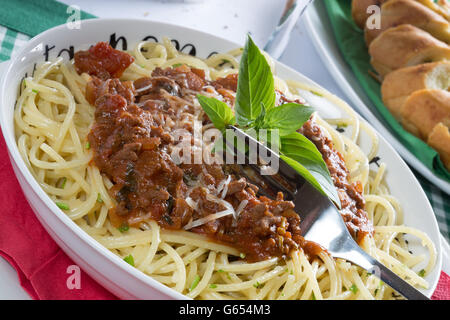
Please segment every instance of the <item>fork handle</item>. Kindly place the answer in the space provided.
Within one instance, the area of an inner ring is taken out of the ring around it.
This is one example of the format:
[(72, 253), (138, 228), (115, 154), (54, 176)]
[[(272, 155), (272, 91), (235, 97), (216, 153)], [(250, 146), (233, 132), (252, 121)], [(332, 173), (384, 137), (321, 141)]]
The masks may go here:
[(347, 259), (358, 265), (370, 273), (374, 274), (380, 278), (380, 279), (407, 299), (410, 300), (429, 300), (429, 298), (427, 297), (418, 290), (397, 275), (386, 267), (381, 263), (372, 257), (364, 251), (358, 247), (358, 249), (353, 251), (350, 256), (343, 257), (341, 258)]

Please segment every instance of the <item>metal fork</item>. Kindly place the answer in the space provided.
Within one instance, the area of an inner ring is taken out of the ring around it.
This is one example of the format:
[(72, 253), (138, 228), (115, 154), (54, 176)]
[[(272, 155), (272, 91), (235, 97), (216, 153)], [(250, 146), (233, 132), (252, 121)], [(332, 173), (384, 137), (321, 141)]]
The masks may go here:
[(286, 5), (278, 24), (266, 43), (263, 50), (270, 54), (274, 59), (279, 59), (283, 53), (289, 41), (290, 34), (296, 23), (299, 18), (303, 13), (308, 6), (313, 0), (287, 0)]
[[(294, 201), (296, 212), (300, 215), (302, 234), (306, 240), (316, 242), (324, 248), (335, 258), (344, 259), (361, 267), (371, 274), (375, 274), (384, 282), (406, 298), (413, 300), (429, 300), (426, 296), (398, 276), (378, 261), (361, 249), (351, 236), (337, 208), (331, 201), (308, 182), (274, 152), (252, 137), (234, 126), (227, 126), (233, 131), (236, 138), (243, 141), (248, 146), (258, 147), (257, 154), (270, 155), (279, 161), (278, 175), (289, 185), (289, 189), (272, 177), (262, 175), (260, 167), (256, 165), (251, 165), (252, 169), (256, 170), (260, 178), (271, 187), (282, 192), (287, 200)], [(235, 147), (235, 141), (226, 140), (226, 144), (237, 154), (249, 161), (249, 156)]]

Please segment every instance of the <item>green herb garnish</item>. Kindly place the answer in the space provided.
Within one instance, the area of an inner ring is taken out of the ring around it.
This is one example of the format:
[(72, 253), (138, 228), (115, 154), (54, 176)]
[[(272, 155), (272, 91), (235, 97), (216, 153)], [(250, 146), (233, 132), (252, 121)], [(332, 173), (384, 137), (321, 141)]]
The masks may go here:
[(191, 291), (195, 289), (200, 281), (200, 276), (198, 275), (196, 275), (190, 287), (189, 286), (189, 291)]
[(239, 71), (238, 86), (236, 94), (235, 108), (234, 116), (230, 107), (222, 101), (198, 95), (199, 102), (207, 115), (217, 129), (223, 130), (229, 125), (238, 125), (242, 130), (255, 129), (257, 133), (259, 129), (265, 129), (273, 134), (278, 130), (280, 156), (317, 189), (336, 203), (340, 208), (340, 202), (337, 191), (334, 185), (327, 167), (320, 153), (314, 144), (301, 134), (296, 132), (311, 116), (314, 111), (311, 107), (294, 103), (289, 103), (275, 107), (276, 98), (273, 75), (267, 60), (249, 36), (241, 59)]
[(38, 90), (34, 89), (32, 89), (32, 92), (37, 94), (40, 92)]
[(267, 113), (264, 120), (263, 128), (274, 129), (278, 129), (281, 137), (288, 135), (298, 130), (311, 116), (314, 111), (313, 108), (293, 103), (289, 103), (270, 109)]
[(245, 259), (246, 255), (245, 253), (240, 253), (240, 257), (241, 259)]
[(325, 194), (336, 203), (341, 204), (335, 187), (328, 170), (326, 163), (324, 162), (321, 154), (313, 143), (303, 135), (297, 132), (295, 132), (287, 136), (281, 138), (281, 158), (292, 167), (316, 188)]
[(210, 286), (209, 287), (213, 289), (217, 288), (217, 285), (215, 284), (210, 284)]
[(262, 103), (268, 111), (275, 106), (275, 94), (274, 79), (269, 65), (266, 59), (259, 49), (254, 43), (249, 35), (241, 58), (239, 71), (238, 88), (236, 95), (235, 109), (237, 124), (241, 126), (247, 126), (253, 123), (261, 112)]
[(129, 264), (134, 267), (135, 266), (134, 261), (134, 259), (132, 255), (130, 253), (130, 255), (124, 258), (123, 260)]
[(262, 284), (257, 281), (253, 286), (258, 289), (264, 287), (264, 284)]
[(359, 289), (358, 288), (354, 283), (349, 289), (353, 294), (356, 294), (357, 293)]
[(312, 300), (316, 300), (316, 297), (313, 291), (311, 297)]
[(171, 66), (174, 68), (175, 68), (179, 67), (183, 65), (182, 63), (178, 63)]
[(67, 181), (67, 179), (68, 178), (64, 177), (59, 181), (61, 181), (60, 184), (60, 188), (63, 189), (64, 189)]
[(117, 229), (122, 233), (123, 233), (129, 230), (129, 226), (128, 223), (124, 222), (125, 223), (122, 223), (120, 227)]
[(422, 269), (418, 272), (418, 274), (420, 277), (424, 277), (425, 275), (425, 271), (426, 270)]
[(56, 202), (56, 204), (60, 209), (65, 210), (70, 210), (69, 205), (65, 203), (61, 202)]
[(90, 149), (90, 142), (86, 142), (85, 147), (85, 149)]
[(102, 194), (98, 193), (97, 200), (95, 200), (99, 203), (103, 203), (103, 201), (101, 197), (101, 195)]
[(213, 123), (216, 128), (220, 130), (224, 130), (227, 125), (234, 124), (236, 120), (232, 110), (227, 104), (214, 98), (210, 98), (202, 95), (198, 95), (197, 97), (203, 109)]
[(317, 96), (322, 97), (324, 96), (320, 93), (316, 91), (310, 90), (311, 93)]

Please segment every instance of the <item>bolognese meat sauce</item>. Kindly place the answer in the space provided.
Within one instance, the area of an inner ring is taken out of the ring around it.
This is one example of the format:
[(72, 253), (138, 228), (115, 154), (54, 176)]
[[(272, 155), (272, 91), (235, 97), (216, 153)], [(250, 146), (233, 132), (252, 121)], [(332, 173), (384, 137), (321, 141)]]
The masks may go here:
[[(204, 71), (183, 65), (167, 69), (156, 68), (150, 76), (131, 81), (122, 81), (117, 79), (134, 60), (129, 54), (114, 49), (104, 43), (100, 43), (86, 51), (77, 52), (75, 56), (75, 68), (80, 73), (87, 73), (92, 76), (86, 88), (86, 99), (95, 106), (95, 121), (87, 138), (94, 152), (93, 162), (114, 184), (109, 191), (117, 204), (109, 213), (110, 220), (117, 227), (124, 223), (135, 226), (148, 219), (153, 219), (163, 228), (179, 230), (191, 222), (225, 210), (231, 205), (235, 211), (240, 208), (239, 216), (228, 215), (191, 228), (190, 231), (203, 234), (214, 240), (230, 244), (245, 254), (248, 261), (258, 261), (273, 257), (287, 257), (292, 250), (301, 248), (311, 256), (317, 255), (321, 248), (301, 237), (300, 220), (291, 201), (285, 201), (281, 192), (273, 199), (258, 195), (257, 187), (238, 175), (229, 172), (226, 166), (215, 164), (176, 164), (169, 154), (176, 143), (173, 132), (181, 128), (193, 135), (193, 116), (199, 114), (199, 107), (195, 100), (197, 93), (205, 92), (219, 96), (233, 106), (237, 85), (237, 75), (232, 75), (213, 81), (206, 80)], [(359, 240), (371, 230), (365, 214), (361, 187), (348, 183), (347, 172), (343, 159), (314, 122), (310, 119), (301, 130), (303, 134), (314, 142), (324, 157), (341, 198), (343, 216), (349, 228)], [(282, 102), (287, 99), (277, 91), (277, 101)], [(211, 123), (205, 116), (204, 124)]]

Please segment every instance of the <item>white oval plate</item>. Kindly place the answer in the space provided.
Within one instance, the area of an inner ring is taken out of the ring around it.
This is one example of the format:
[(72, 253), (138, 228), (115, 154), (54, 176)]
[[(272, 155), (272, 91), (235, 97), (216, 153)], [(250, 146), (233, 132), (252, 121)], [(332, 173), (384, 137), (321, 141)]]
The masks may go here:
[(438, 177), (429, 169), (395, 137), (395, 136), (375, 115), (376, 108), (362, 88), (349, 66), (342, 56), (335, 39), (333, 31), (323, 1), (316, 1), (304, 12), (305, 25), (310, 36), (321, 58), (336, 82), (346, 95), (351, 102), (351, 104), (364, 118), (368, 120), (371, 124), (395, 149), (406, 161), (425, 177), (445, 192), (450, 195), (450, 183)]
[[(164, 36), (176, 40), (184, 52), (194, 50), (197, 56), (206, 57), (213, 52), (225, 52), (235, 48), (239, 45), (212, 35), (186, 28), (144, 20), (122, 19), (96, 19), (83, 21), (80, 29), (69, 29), (64, 25), (51, 29), (32, 39), (14, 56), (1, 73), (0, 92), (0, 121), (14, 170), (26, 197), (41, 223), (62, 249), (85, 271), (114, 294), (124, 299), (182, 299), (186, 297), (159, 283), (131, 266), (102, 246), (84, 232), (59, 209), (32, 177), (18, 151), (14, 135), (13, 112), (20, 82), (25, 75), (31, 75), (35, 64), (56, 57), (59, 53), (68, 58), (68, 52), (72, 52), (97, 42), (113, 40), (118, 41), (118, 48), (123, 49), (122, 44), (127, 43), (128, 48), (147, 37), (156, 37), (159, 41)], [(380, 149), (378, 155), (388, 166), (386, 179), (393, 195), (397, 197), (402, 205), (405, 213), (405, 224), (420, 229), (429, 235), (436, 247), (438, 255), (436, 267), (426, 278), (430, 284), (430, 289), (422, 291), (430, 297), (437, 284), (441, 269), (441, 251), (438, 227), (431, 207), (417, 180), (404, 162), (388, 143), (380, 136)], [(315, 83), (293, 70), (277, 62), (277, 74), (283, 78), (301, 81), (318, 87)], [(326, 112), (336, 113), (330, 105)], [(417, 253), (422, 252), (418, 246)], [(412, 246), (413, 252), (417, 248)]]

